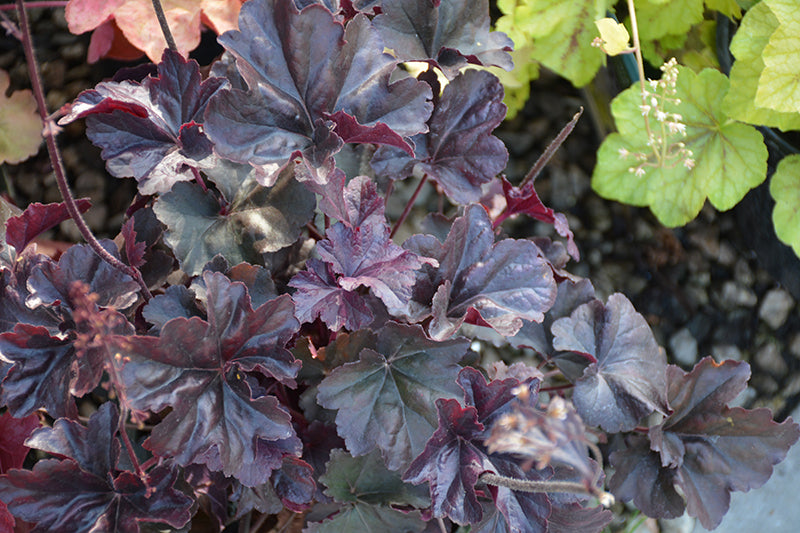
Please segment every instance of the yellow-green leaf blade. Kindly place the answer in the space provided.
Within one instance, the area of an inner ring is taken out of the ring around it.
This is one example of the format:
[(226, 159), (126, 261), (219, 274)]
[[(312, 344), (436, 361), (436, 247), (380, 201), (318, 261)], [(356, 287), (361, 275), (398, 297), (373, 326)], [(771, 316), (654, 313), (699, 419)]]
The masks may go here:
[[(648, 147), (645, 123), (640, 107), (642, 103), (638, 85), (628, 89), (615, 99), (612, 106), (619, 134), (609, 136), (600, 148), (592, 182), (594, 189), (602, 196), (634, 205), (647, 205), (664, 225), (671, 226), (684, 225), (698, 214), (706, 198), (719, 210), (730, 209), (752, 188), (765, 179), (767, 152), (760, 134), (755, 128), (729, 120), (717, 107), (728, 90), (728, 79), (716, 70), (706, 69), (698, 75), (688, 69), (679, 67), (676, 97), (681, 100), (681, 105), (667, 104), (663, 109), (668, 113), (679, 113), (686, 126), (686, 137), (673, 136), (668, 139), (668, 144), (683, 142), (692, 155), (694, 167), (679, 156), (659, 164)], [(635, 156), (636, 152), (650, 156), (643, 168), (644, 176), (631, 171), (640, 164)], [(651, 128), (657, 132), (661, 124), (651, 118)]]
[(23, 161), (36, 154), (42, 141), (43, 124), (37, 113), (37, 106), (30, 90), (24, 90), (15, 92), (9, 97), (4, 96), (9, 86), (9, 75), (4, 71), (0, 69), (0, 163), (5, 162), (15, 164)]
[(771, 179), (770, 186), (770, 192), (776, 203), (772, 216), (777, 236), (782, 241), (793, 248), (796, 254), (800, 257), (800, 155), (795, 154), (784, 158), (779, 164)]
[(560, 75), (568, 79), (577, 87), (589, 83), (605, 60), (605, 53), (591, 45), (592, 41), (599, 34), (593, 22), (605, 16), (607, 9), (612, 2), (608, 0), (574, 0), (567, 2), (554, 2), (550, 0), (519, 0), (515, 1), (498, 1), (498, 7), (504, 15), (497, 22), (497, 30), (504, 32), (514, 41), (517, 47), (528, 46), (531, 50), (531, 59), (539, 62)]
[(800, 129), (800, 112), (784, 112), (774, 109), (757, 105), (756, 98), (765, 64), (762, 55), (771, 37), (779, 25), (778, 19), (768, 6), (768, 2), (759, 2), (748, 11), (743, 19), (740, 27), (730, 45), (730, 49), (736, 59), (730, 73), (731, 88), (723, 101), (723, 109), (731, 118), (753, 124), (775, 127), (785, 131)]
[(765, 0), (778, 21), (778, 25), (763, 50), (764, 69), (761, 74), (755, 100), (756, 105), (784, 112), (800, 112), (800, 69), (798, 69), (798, 51), (800, 51), (800, 13), (796, 0)]

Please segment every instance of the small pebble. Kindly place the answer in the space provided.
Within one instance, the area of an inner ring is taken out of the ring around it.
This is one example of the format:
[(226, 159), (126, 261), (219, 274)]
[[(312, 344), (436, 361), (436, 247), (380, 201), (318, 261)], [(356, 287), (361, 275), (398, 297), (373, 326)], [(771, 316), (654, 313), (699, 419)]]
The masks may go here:
[(674, 360), (679, 364), (685, 366), (692, 366), (697, 362), (698, 350), (698, 346), (697, 341), (688, 329), (682, 328), (669, 339), (669, 347)]
[(788, 366), (785, 360), (783, 359), (779, 345), (775, 342), (767, 342), (757, 350), (754, 359), (755, 363), (762, 369), (777, 378), (782, 378), (788, 371)]
[(795, 303), (793, 298), (784, 289), (776, 288), (767, 292), (762, 301), (759, 311), (759, 318), (765, 322), (774, 330), (782, 326), (786, 320)]
[(756, 305), (757, 301), (757, 297), (753, 291), (737, 282), (731, 280), (724, 282), (720, 296), (720, 304), (727, 308), (731, 308), (739, 306), (744, 307), (751, 307)]
[(797, 359), (800, 359), (800, 333), (796, 333), (791, 339), (789, 343), (788, 349), (791, 355)]

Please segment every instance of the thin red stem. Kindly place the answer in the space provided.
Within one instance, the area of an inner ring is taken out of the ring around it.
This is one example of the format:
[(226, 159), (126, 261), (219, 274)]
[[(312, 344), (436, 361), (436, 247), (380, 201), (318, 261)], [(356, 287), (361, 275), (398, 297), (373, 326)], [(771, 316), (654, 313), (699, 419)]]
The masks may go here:
[(119, 432), (125, 446), (126, 447), (136, 474), (138, 476), (143, 479), (144, 478), (144, 474), (136, 456), (134, 449), (127, 433), (125, 421), (127, 420), (128, 410), (124, 405), (121, 405), (120, 421)]
[(573, 130), (578, 120), (583, 112), (583, 107), (580, 107), (580, 110), (576, 113), (568, 124), (561, 130), (557, 136), (548, 146), (538, 159), (522, 181), (519, 186), (520, 189), (529, 182), (535, 179)]
[(400, 217), (396, 222), (392, 229), (390, 234), (390, 238), (392, 238), (400, 227), (407, 217), (416, 200), (417, 197), (428, 178), (428, 174), (426, 172), (423, 176), (409, 201), (406, 205)]
[(37, 103), (39, 113), (45, 127), (43, 134), (59, 190), (63, 198), (68, 212), (74, 221), (80, 233), (95, 253), (114, 268), (132, 277), (139, 285), (147, 302), (152, 296), (138, 269), (124, 264), (102, 247), (81, 216), (67, 182), (65, 168), (55, 140), (55, 133), (58, 129), (57, 125), (48, 117), (42, 82), (39, 73), (34, 51), (30, 29), (30, 25), (23, 0), (16, 0), (20, 28), (21, 38), (31, 80), (32, 90)]

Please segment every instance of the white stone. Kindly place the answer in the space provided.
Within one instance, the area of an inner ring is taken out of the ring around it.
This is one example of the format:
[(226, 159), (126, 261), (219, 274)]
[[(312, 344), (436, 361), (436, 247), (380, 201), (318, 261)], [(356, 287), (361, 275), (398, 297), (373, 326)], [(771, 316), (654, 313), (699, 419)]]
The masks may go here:
[(759, 318), (769, 325), (773, 329), (777, 329), (784, 324), (795, 303), (792, 297), (784, 289), (776, 288), (767, 292), (763, 299), (759, 309)]

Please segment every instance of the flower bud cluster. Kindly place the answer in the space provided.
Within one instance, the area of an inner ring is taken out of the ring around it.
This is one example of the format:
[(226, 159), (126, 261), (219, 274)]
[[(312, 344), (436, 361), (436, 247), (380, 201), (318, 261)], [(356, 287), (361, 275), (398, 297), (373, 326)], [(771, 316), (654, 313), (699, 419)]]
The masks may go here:
[[(693, 152), (685, 146), (684, 142), (678, 141), (673, 138), (686, 136), (686, 126), (681, 115), (670, 110), (682, 102), (676, 97), (677, 91), (676, 87), (678, 74), (677, 61), (673, 58), (661, 65), (662, 77), (658, 80), (648, 80), (648, 87), (643, 90), (640, 109), (645, 121), (648, 139), (647, 146), (651, 148), (651, 153), (630, 152), (624, 148), (619, 149), (619, 156), (623, 159), (631, 158), (637, 163), (627, 169), (638, 177), (644, 176), (648, 167), (673, 166), (680, 163), (690, 171), (694, 166)], [(651, 129), (651, 119), (655, 121)]]

